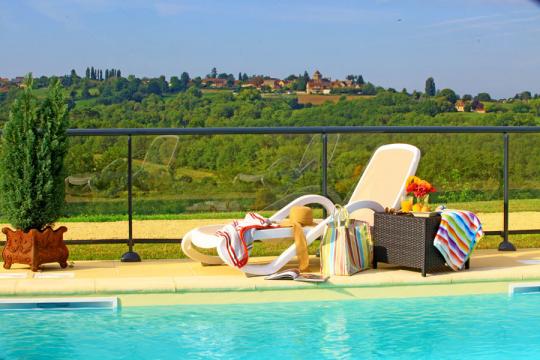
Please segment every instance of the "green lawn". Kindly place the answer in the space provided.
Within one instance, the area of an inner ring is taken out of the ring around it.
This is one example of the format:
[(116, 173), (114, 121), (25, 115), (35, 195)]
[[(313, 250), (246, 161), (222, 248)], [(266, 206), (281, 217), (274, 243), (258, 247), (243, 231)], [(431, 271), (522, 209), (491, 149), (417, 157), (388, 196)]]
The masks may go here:
[[(503, 200), (495, 200), (493, 201), (477, 201), (471, 202), (449, 203), (447, 204), (447, 208), (460, 209), (466, 209), (475, 212), (487, 213), (498, 212), (503, 212)], [(540, 211), (540, 199), (518, 199), (516, 200), (510, 200), (509, 205), (511, 212), (534, 211)]]

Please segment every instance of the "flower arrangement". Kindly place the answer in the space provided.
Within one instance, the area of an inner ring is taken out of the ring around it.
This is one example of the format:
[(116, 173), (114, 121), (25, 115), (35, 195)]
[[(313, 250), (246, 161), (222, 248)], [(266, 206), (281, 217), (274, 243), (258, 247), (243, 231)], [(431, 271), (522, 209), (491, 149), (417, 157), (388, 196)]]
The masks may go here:
[(413, 194), (417, 198), (421, 198), (431, 193), (436, 192), (435, 187), (427, 181), (415, 176), (410, 176), (407, 182), (406, 192)]
[(435, 187), (427, 181), (415, 176), (411, 176), (407, 181), (406, 186), (406, 193), (416, 196), (416, 203), (413, 207), (413, 211), (429, 211), (429, 207), (428, 202), (430, 193), (436, 192)]

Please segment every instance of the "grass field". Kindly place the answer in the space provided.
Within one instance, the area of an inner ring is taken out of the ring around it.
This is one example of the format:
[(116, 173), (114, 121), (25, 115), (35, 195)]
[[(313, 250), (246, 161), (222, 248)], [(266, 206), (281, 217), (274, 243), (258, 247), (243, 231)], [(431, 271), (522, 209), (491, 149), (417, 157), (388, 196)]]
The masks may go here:
[[(298, 99), (298, 103), (303, 104), (310, 103), (314, 105), (319, 105), (323, 104), (328, 101), (335, 103), (338, 102), (342, 95), (330, 95), (308, 94), (297, 94)], [(371, 98), (374, 96), (364, 95), (346, 95), (346, 100), (362, 100)]]

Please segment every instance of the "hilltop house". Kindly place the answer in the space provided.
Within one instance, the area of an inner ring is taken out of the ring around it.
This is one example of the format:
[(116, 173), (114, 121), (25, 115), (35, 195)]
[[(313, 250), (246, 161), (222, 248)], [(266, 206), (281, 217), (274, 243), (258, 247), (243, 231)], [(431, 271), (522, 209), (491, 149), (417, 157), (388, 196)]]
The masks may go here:
[(241, 85), (243, 88), (247, 88), (247, 87), (260, 89), (264, 82), (264, 80), (263, 78), (259, 76), (254, 76), (256, 77), (252, 77), (246, 82), (245, 82)]
[(223, 88), (227, 87), (227, 79), (217, 78), (206, 78), (201, 80), (201, 85), (202, 83), (205, 87), (218, 88)]
[(361, 87), (357, 84), (356, 84), (351, 80), (336, 80), (331, 82), (331, 88), (334, 89), (345, 89), (343, 88), (352, 89), (359, 88)]
[[(459, 112), (471, 111), (479, 113), (486, 113), (486, 110), (484, 104), (478, 101), (473, 101), (472, 103), (462, 100), (457, 100), (455, 104), (455, 109)], [(470, 109), (466, 109), (469, 104)]]
[(9, 79), (0, 77), (0, 93), (7, 93), (9, 90)]
[(16, 77), (11, 80), (11, 83), (20, 87), (23, 85), (24, 81), (25, 78), (20, 76)]
[(289, 85), (290, 82), (287, 80), (279, 80), (278, 84), (280, 88), (284, 88), (288, 85)]
[(465, 110), (465, 105), (466, 105), (465, 101), (461, 100), (457, 100), (455, 104), (455, 107), (458, 112), (464, 112)]
[(264, 79), (261, 85), (262, 86), (266, 86), (270, 88), (272, 90), (280, 89), (281, 88), (280, 81), (281, 81), (280, 79), (270, 78), (268, 79)]
[(323, 78), (321, 73), (317, 70), (316, 70), (311, 80), (308, 81), (306, 85), (306, 94), (329, 94), (331, 90), (332, 84), (330, 80), (331, 79)]
[(477, 103), (479, 104), (477, 104), (475, 109), (474, 110), (475, 112), (480, 113), (486, 113), (486, 110), (484, 104), (480, 102)]

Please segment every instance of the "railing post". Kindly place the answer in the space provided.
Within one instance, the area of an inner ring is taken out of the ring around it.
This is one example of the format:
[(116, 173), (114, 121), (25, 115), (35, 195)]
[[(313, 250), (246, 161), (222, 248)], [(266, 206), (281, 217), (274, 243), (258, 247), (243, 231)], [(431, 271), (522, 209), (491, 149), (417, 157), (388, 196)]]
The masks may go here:
[(128, 134), (128, 140), (127, 177), (128, 206), (128, 252), (124, 253), (121, 258), (121, 262), (140, 262), (141, 260), (140, 256), (135, 252), (133, 250), (133, 243), (132, 210), (132, 136)]
[(503, 160), (503, 201), (504, 205), (503, 210), (503, 240), (498, 246), (499, 251), (515, 251), (516, 249), (514, 245), (510, 243), (508, 238), (509, 234), (509, 134), (504, 132), (503, 137), (504, 141)]
[[(327, 152), (328, 136), (326, 133), (322, 133), (321, 136), (322, 143), (321, 166), (321, 192), (323, 196), (328, 197), (327, 182)], [(327, 214), (325, 209), (323, 207), (323, 218), (326, 218)]]

